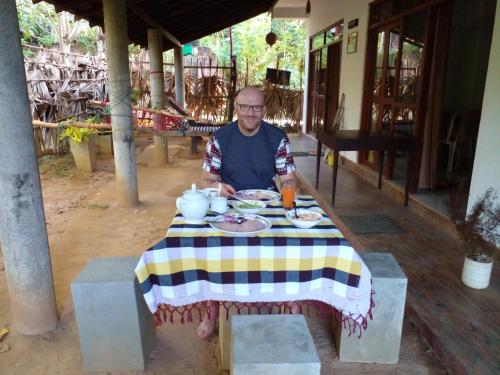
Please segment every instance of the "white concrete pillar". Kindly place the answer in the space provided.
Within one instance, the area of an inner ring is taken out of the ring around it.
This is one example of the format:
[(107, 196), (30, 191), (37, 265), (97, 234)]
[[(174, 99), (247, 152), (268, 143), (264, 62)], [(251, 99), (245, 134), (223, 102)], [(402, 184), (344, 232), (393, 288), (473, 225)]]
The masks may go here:
[(184, 78), (184, 67), (183, 58), (182, 47), (174, 47), (174, 60), (175, 82), (175, 97), (177, 104), (184, 108), (185, 108), (185, 93), (184, 89), (185, 85)]
[(27, 89), (15, 0), (0, 0), (0, 167), (0, 241), (2, 246), (6, 276), (12, 314), (11, 318), (15, 328), (24, 334), (38, 334), (55, 328), (57, 321), (57, 313), (50, 256), (40, 182)]
[[(148, 29), (148, 48), (150, 64), (151, 103), (152, 107), (155, 109), (165, 109), (164, 78), (163, 66), (162, 33), (157, 29), (150, 28), (152, 29)], [(163, 165), (168, 163), (168, 144), (166, 136), (154, 135), (155, 159), (157, 165)]]
[(138, 195), (135, 152), (135, 145), (133, 137), (131, 95), (131, 89), (129, 69), (127, 24), (126, 11), (126, 1), (120, 0), (103, 0), (103, 5), (107, 61), (108, 65), (108, 76), (110, 87), (110, 108), (112, 123), (116, 181), (118, 203), (123, 206), (135, 206), (138, 202)]

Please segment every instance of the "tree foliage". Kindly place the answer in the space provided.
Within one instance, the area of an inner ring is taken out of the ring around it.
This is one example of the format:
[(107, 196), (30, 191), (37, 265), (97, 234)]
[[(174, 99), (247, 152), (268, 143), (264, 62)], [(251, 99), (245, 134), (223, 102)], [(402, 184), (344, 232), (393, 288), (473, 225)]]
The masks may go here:
[(40, 46), (50, 46), (56, 44), (56, 34), (57, 16), (53, 6), (43, 2), (35, 5), (29, 0), (17, 0), (17, 9), (20, 28), (22, 36), (22, 43)]
[(60, 25), (61, 20), (58, 16), (53, 6), (44, 2), (34, 4), (29, 0), (16, 0), (22, 43), (30, 45), (51, 47), (58, 44), (58, 27), (64, 26), (63, 29), (66, 29), (66, 34), (72, 34), (68, 42), (76, 45), (79, 51), (95, 54), (97, 49), (97, 43), (100, 33), (100, 28), (96, 27), (91, 28), (86, 21), (77, 21), (71, 16), (65, 18), (66, 25)]
[[(233, 54), (237, 56), (238, 71), (240, 75), (245, 75), (248, 67), (248, 84), (259, 84), (265, 76), (266, 68), (275, 68), (279, 57), (279, 69), (291, 70), (291, 86), (298, 88), (303, 84), (303, 71), (306, 31), (302, 21), (280, 20), (272, 20), (268, 14), (255, 17), (232, 27), (233, 45)], [(200, 39), (200, 45), (209, 47), (223, 63), (229, 65), (230, 56), (230, 44), (229, 29), (222, 31)], [(265, 43), (265, 36), (272, 30), (277, 36), (277, 42), (271, 47)]]

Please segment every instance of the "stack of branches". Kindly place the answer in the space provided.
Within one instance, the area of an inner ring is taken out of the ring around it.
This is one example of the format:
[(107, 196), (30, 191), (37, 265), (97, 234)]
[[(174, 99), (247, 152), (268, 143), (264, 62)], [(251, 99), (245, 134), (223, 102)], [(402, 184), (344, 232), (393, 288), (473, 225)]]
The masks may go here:
[[(194, 90), (195, 82), (191, 74), (184, 72), (184, 89), (186, 106), (188, 107), (191, 103), (193, 99), (193, 94)], [(170, 98), (175, 101), (175, 75), (171, 72), (164, 72), (165, 86), (165, 94)]]
[(188, 111), (194, 118), (198, 118), (202, 117), (211, 121), (223, 121), (225, 117), (225, 111), (228, 93), (228, 83), (223, 78), (218, 75), (211, 75), (205, 76), (203, 75), (197, 79), (193, 95), (188, 104)]
[(263, 83), (260, 87), (264, 94), (266, 110), (264, 117), (270, 121), (273, 122), (284, 120), (289, 120), (295, 122), (300, 121), (301, 115), (303, 93), (299, 90), (294, 90), (283, 88), (273, 84), (266, 80)]
[[(86, 101), (90, 99), (105, 100), (108, 95), (108, 88), (105, 62), (101, 59), (87, 55), (78, 55), (40, 49), (34, 56), (25, 58), (25, 67), (31, 112), (33, 119), (49, 122), (58, 122), (70, 117), (85, 118)], [(42, 128), (35, 131), (38, 149), (41, 154), (60, 154), (68, 151), (67, 142), (62, 142), (58, 140), (59, 128)]]
[(131, 56), (129, 65), (130, 69), (131, 90), (131, 95), (132, 105), (144, 108), (150, 107), (151, 101), (150, 71), (149, 60), (149, 56), (146, 50), (140, 50), (140, 52)]

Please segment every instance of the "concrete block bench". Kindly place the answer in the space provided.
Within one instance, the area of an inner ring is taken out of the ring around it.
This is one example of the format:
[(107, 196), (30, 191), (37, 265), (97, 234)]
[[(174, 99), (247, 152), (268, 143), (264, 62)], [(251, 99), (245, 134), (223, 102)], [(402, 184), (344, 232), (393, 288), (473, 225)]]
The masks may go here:
[(358, 339), (358, 334), (349, 335), (337, 321), (334, 327), (336, 345), (340, 361), (369, 363), (390, 364), (398, 363), (407, 286), (407, 278), (391, 253), (366, 253), (360, 252), (359, 254), (371, 272), (372, 278), (372, 287), (375, 292), (375, 307), (373, 311), (373, 320), (368, 320), (368, 329), (362, 333), (362, 337)]
[(235, 306), (228, 307), (228, 311), (226, 313), (226, 309), (221, 303), (219, 313), (219, 329), (218, 331), (219, 335), (220, 365), (220, 369), (229, 371), (231, 363), (231, 317), (234, 315), (271, 314), (281, 314), (280, 308), (274, 306), (271, 311), (260, 311), (256, 308), (251, 308), (250, 311), (244, 309), (238, 313)]
[(294, 375), (319, 375), (321, 364), (306, 322), (303, 315), (232, 315), (231, 320), (231, 375), (277, 375), (281, 374)]
[(145, 370), (148, 355), (152, 347), (154, 332), (153, 318), (145, 303), (133, 270), (139, 261), (139, 257), (131, 256), (126, 257), (95, 258), (90, 261), (76, 279), (71, 283), (71, 289), (80, 342), (84, 371), (89, 372), (131, 370)]

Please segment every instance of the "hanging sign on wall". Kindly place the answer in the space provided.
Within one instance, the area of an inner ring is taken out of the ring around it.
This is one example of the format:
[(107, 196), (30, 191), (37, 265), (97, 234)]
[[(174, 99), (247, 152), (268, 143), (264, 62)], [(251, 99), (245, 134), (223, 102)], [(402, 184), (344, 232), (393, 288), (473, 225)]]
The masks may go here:
[(348, 22), (348, 29), (350, 29), (354, 28), (358, 26), (358, 18), (351, 20)]

